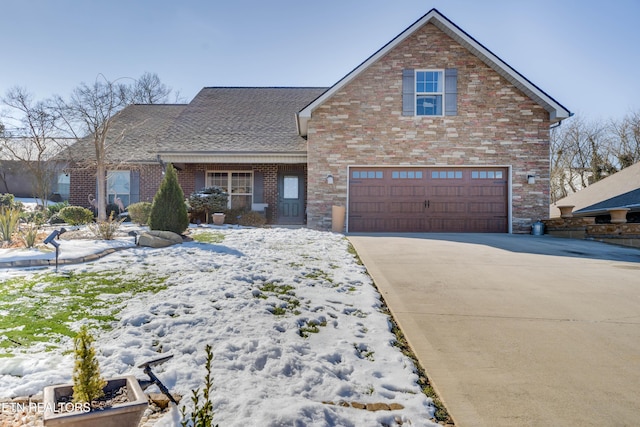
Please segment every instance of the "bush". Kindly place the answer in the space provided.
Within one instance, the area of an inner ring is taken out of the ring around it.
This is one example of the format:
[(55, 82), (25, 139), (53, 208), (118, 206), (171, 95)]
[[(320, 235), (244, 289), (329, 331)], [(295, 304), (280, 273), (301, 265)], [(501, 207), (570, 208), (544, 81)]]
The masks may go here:
[(242, 216), (248, 212), (248, 210), (244, 208), (237, 208), (233, 209), (227, 209), (224, 211), (225, 215), (225, 223), (230, 224), (239, 224), (239, 221)]
[(99, 221), (95, 223), (87, 225), (88, 227), (93, 234), (99, 239), (106, 240), (113, 240), (122, 223), (125, 219), (115, 219), (112, 212), (109, 217), (106, 221)]
[(57, 214), (64, 208), (71, 205), (66, 201), (47, 205), (47, 213), (48, 218), (50, 218)]
[(182, 234), (189, 226), (189, 219), (183, 191), (179, 185), (176, 172), (171, 164), (167, 164), (164, 178), (157, 193), (154, 197), (149, 218), (149, 226), (150, 230), (171, 231), (178, 234)]
[(60, 210), (58, 215), (67, 223), (71, 225), (82, 225), (87, 224), (93, 221), (94, 216), (92, 211), (83, 207), (77, 206), (67, 206)]
[(21, 236), (24, 243), (27, 248), (33, 248), (35, 245), (37, 237), (38, 231), (38, 226), (36, 225), (30, 225), (22, 232)]
[(266, 219), (263, 215), (258, 212), (254, 211), (249, 211), (240, 215), (240, 218), (238, 218), (238, 224), (243, 226), (247, 226), (260, 227), (266, 225)]
[(210, 214), (222, 212), (226, 210), (229, 195), (218, 186), (204, 188), (197, 192), (191, 194), (188, 200), (189, 207), (193, 216), (203, 213), (210, 218)]
[(0, 207), (0, 240), (7, 242), (11, 242), (12, 235), (13, 235), (17, 228), (20, 217), (20, 211), (16, 209), (10, 208)]
[(75, 362), (73, 374), (73, 401), (77, 403), (90, 403), (104, 395), (103, 388), (107, 383), (101, 376), (98, 361), (92, 344), (94, 340), (88, 331), (86, 325), (83, 325), (74, 340), (74, 358)]
[(214, 410), (211, 395), (213, 384), (213, 378), (211, 373), (213, 356), (211, 345), (205, 345), (206, 357), (205, 368), (206, 372), (204, 382), (204, 386), (202, 390), (199, 388), (192, 391), (191, 400), (193, 404), (193, 409), (189, 417), (186, 406), (183, 406), (181, 412), (182, 417), (181, 424), (182, 427), (192, 426), (195, 427), (217, 427), (218, 425), (213, 426)]
[(145, 225), (148, 223), (152, 205), (152, 203), (148, 202), (137, 202), (139, 203), (134, 203), (128, 206), (128, 212), (130, 217), (132, 221), (140, 225)]
[(25, 222), (40, 225), (44, 224), (46, 221), (45, 215), (43, 211), (41, 210), (35, 210), (37, 211), (24, 212), (21, 216)]
[(9, 193), (2, 193), (4, 194), (0, 194), (0, 207), (8, 208), (12, 208), (14, 205), (14, 195)]

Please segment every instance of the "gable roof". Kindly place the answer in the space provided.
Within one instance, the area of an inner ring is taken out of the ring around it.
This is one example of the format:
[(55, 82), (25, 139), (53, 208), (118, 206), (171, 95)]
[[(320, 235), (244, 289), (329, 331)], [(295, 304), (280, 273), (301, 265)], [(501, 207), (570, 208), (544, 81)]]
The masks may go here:
[(297, 124), (300, 135), (307, 136), (307, 125), (313, 111), (321, 105), (330, 97), (341, 89), (365, 70), (426, 24), (431, 23), (464, 47), (525, 94), (548, 111), (552, 123), (559, 122), (571, 116), (570, 111), (510, 66), (434, 8), (358, 66), (320, 96), (297, 113)]
[(634, 209), (640, 208), (640, 162), (639, 162), (590, 185), (585, 188), (558, 201), (550, 207), (550, 217), (560, 217), (560, 212), (557, 206), (568, 205), (574, 206), (573, 214), (578, 216), (595, 215), (606, 213), (607, 209), (611, 208), (626, 207)]
[(165, 162), (180, 163), (238, 163), (243, 162), (292, 163), (306, 163), (306, 141), (297, 132), (294, 118), (297, 111), (319, 96), (327, 88), (283, 87), (207, 87), (202, 89), (180, 114), (168, 129), (157, 148), (159, 158)]

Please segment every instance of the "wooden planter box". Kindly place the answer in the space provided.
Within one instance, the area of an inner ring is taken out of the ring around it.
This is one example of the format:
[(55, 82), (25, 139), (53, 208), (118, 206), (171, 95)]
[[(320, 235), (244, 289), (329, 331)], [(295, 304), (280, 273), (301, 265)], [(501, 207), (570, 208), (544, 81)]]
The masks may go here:
[(59, 398), (65, 396), (71, 396), (73, 392), (73, 384), (68, 384), (44, 387), (43, 403), (45, 407), (43, 420), (44, 426), (103, 427), (137, 427), (148, 404), (147, 398), (135, 377), (131, 376), (109, 379), (104, 391), (113, 390), (126, 385), (129, 402), (115, 405), (107, 409), (88, 412), (54, 412)]

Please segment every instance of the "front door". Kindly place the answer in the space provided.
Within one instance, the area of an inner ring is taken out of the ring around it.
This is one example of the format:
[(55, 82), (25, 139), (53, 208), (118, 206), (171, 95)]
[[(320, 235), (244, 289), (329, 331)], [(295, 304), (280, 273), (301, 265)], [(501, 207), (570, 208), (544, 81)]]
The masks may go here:
[(278, 177), (278, 224), (303, 224), (305, 220), (304, 203), (304, 194), (305, 194), (303, 173), (281, 173)]

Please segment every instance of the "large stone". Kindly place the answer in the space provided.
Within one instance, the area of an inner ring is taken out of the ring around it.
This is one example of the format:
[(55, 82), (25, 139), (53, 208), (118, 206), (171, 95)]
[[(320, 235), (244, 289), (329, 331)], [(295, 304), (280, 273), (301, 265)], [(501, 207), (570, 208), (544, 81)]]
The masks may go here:
[(163, 231), (153, 230), (144, 233), (140, 235), (138, 241), (138, 245), (141, 246), (156, 248), (168, 247), (174, 244), (178, 244), (182, 243), (182, 237), (175, 233), (168, 231)]

